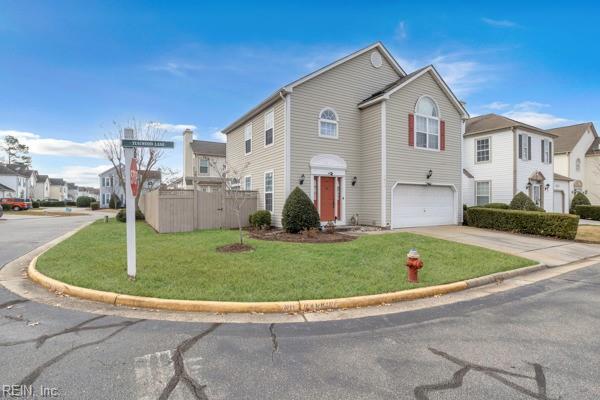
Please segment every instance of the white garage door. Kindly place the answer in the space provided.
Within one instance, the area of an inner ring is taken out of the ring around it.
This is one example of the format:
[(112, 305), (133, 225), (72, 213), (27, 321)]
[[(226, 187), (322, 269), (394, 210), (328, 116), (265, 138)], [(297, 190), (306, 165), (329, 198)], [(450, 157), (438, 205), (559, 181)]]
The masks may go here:
[(564, 211), (563, 206), (564, 208), (564, 192), (555, 190), (554, 193), (554, 198), (553, 211), (559, 213), (563, 213)]
[(454, 193), (450, 187), (438, 186), (412, 185), (398, 185), (394, 188), (392, 206), (392, 228), (440, 225), (448, 225), (456, 223), (454, 215), (455, 214)]

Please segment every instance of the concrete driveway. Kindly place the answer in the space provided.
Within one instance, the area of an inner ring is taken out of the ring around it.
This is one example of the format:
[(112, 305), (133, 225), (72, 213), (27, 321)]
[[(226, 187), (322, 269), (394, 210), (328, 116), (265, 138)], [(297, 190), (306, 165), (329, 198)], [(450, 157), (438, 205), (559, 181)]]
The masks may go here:
[(438, 226), (434, 227), (422, 227), (401, 229), (401, 230), (467, 244), (479, 246), (511, 254), (538, 261), (549, 266), (557, 266), (600, 255), (600, 245), (587, 244), (570, 241), (515, 234), (463, 226)]

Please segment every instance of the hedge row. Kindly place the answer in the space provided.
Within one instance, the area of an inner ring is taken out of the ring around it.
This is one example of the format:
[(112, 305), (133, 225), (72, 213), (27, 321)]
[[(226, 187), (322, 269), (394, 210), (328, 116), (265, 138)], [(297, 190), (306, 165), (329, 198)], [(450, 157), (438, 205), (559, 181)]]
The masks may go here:
[(467, 209), (467, 221), (469, 226), (520, 233), (554, 237), (563, 239), (574, 240), (577, 232), (579, 217), (574, 215), (515, 210), (508, 210), (476, 207), (472, 207)]
[(575, 213), (580, 216), (580, 218), (600, 221), (600, 206), (584, 205), (577, 205), (575, 208)]

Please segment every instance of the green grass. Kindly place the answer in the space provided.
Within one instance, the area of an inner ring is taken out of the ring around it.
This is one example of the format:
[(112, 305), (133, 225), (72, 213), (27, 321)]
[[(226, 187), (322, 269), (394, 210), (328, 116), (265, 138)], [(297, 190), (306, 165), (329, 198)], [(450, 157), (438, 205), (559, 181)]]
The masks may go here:
[[(39, 271), (53, 278), (78, 286), (135, 295), (196, 300), (247, 301), (267, 301), (330, 298), (372, 294), (447, 283), (531, 265), (533, 261), (485, 249), (408, 233), (363, 236), (354, 241), (330, 244), (312, 244), (288, 243), (248, 239), (247, 243), (255, 247), (255, 251), (244, 253), (217, 253), (215, 247), (236, 242), (238, 231), (220, 230), (158, 235), (144, 222), (137, 223), (137, 281), (127, 281), (126, 271), (125, 225), (112, 219), (109, 223), (98, 221), (45, 253), (37, 262)], [(414, 246), (421, 254), (426, 266), (420, 271), (420, 284), (409, 284), (406, 280), (405, 254)]]

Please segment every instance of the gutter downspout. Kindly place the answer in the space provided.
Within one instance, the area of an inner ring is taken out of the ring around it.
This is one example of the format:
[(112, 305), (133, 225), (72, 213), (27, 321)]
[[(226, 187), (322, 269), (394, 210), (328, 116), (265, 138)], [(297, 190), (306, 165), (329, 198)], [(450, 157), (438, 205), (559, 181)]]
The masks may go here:
[(517, 154), (519, 150), (518, 145), (518, 139), (515, 127), (512, 127), (513, 135), (513, 145), (514, 149), (513, 154), (513, 197), (516, 195), (517, 191)]
[(284, 172), (284, 196), (286, 200), (290, 192), (291, 170), (291, 162), (290, 158), (291, 152), (291, 120), (290, 122), (291, 114), (291, 91), (284, 90), (280, 90), (279, 93), (280, 98), (284, 101), (284, 164), (283, 168)]

